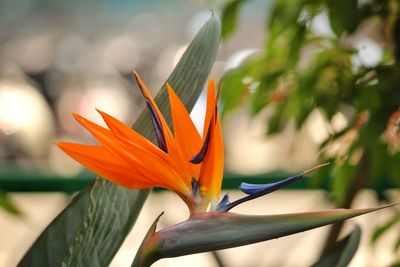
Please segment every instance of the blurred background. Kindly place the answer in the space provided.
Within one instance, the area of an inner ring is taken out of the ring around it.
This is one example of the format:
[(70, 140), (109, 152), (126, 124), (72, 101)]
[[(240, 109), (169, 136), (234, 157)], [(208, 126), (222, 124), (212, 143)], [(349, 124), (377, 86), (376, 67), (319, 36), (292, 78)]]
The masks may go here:
[[(223, 78), (221, 104), (226, 155), (225, 190), (230, 190), (233, 198), (240, 195), (235, 189), (240, 181), (262, 183), (328, 161), (332, 164), (290, 190), (279, 192), (235, 211), (256, 214), (297, 212), (335, 207), (366, 207), (399, 200), (400, 170), (400, 69), (400, 35), (399, 4), (395, 1), (315, 1), (311, 3), (299, 0), (271, 1), (218, 1), (160, 0), (138, 1), (58, 1), (36, 0), (24, 1), (0, 0), (0, 237), (0, 266), (14, 266), (37, 236), (59, 211), (67, 205), (71, 195), (96, 177), (68, 158), (51, 144), (55, 141), (95, 142), (73, 119), (71, 113), (76, 112), (102, 125), (96, 107), (131, 125), (144, 107), (144, 102), (133, 79), (132, 69), (137, 70), (154, 95), (176, 65), (187, 45), (210, 15), (210, 7), (220, 10), (223, 26), (223, 41), (211, 75), (217, 79)], [(319, 256), (319, 247), (329, 246), (329, 240), (351, 229), (351, 223), (342, 230), (342, 225), (332, 231), (326, 227), (315, 231), (243, 248), (222, 251), (220, 256), (227, 266), (307, 266)], [(356, 219), (365, 229), (360, 250), (351, 266), (389, 266), (400, 263), (400, 214), (394, 209)], [(186, 210), (170, 192), (152, 193), (146, 205), (138, 225), (148, 225), (161, 210), (166, 210), (164, 225), (168, 225), (185, 218)], [(145, 229), (135, 229), (110, 266), (129, 266), (139, 243), (133, 236), (144, 235)], [(199, 266), (219, 266), (209, 253), (162, 261), (155, 266), (174, 266), (197, 262)], [(197, 125), (201, 127), (204, 110), (203, 94), (191, 114)], [(255, 252), (266, 257), (254, 259)]]

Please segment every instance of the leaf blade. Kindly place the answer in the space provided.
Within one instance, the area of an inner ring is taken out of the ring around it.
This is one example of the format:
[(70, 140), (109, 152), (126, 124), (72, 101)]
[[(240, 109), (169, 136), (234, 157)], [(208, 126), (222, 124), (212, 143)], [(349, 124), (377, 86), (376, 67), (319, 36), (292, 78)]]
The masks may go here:
[(254, 243), (268, 240), (304, 231), (312, 229), (382, 209), (393, 205), (393, 204), (375, 208), (350, 210), (340, 209), (317, 212), (313, 212), (290, 214), (259, 216), (242, 215), (230, 213), (211, 213), (201, 214), (177, 225), (162, 230), (154, 234), (148, 243), (157, 244), (153, 249), (152, 253), (146, 252), (148, 256), (145, 263), (154, 262), (159, 259), (209, 251), (230, 248)]
[(348, 266), (348, 265), (354, 256), (358, 248), (360, 242), (361, 236), (361, 229), (357, 224), (355, 228), (351, 233), (341, 240), (337, 242), (333, 250), (328, 252), (327, 254), (321, 256), (321, 257), (317, 262), (312, 265), (312, 267), (330, 267), (328, 266), (344, 267)]

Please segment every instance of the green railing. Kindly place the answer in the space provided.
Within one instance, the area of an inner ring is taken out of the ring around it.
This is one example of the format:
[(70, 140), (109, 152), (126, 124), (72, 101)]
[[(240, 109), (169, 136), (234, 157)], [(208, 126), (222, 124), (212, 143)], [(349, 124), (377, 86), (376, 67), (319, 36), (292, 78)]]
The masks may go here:
[[(7, 192), (62, 192), (71, 193), (79, 191), (95, 179), (96, 175), (87, 171), (82, 172), (78, 175), (71, 177), (65, 177), (57, 175), (50, 175), (31, 170), (12, 168), (0, 168), (0, 189)], [(290, 174), (278, 173), (271, 173), (252, 175), (247, 176), (229, 173), (224, 173), (223, 189), (238, 189), (241, 182), (258, 183), (270, 183), (290, 176)], [(322, 189), (327, 190), (329, 187), (329, 177), (322, 182), (318, 182), (314, 179), (310, 177), (306, 177), (291, 185), (287, 188), (296, 189)], [(381, 179), (378, 185), (374, 184), (374, 189), (382, 192), (393, 187), (390, 182), (390, 179)]]

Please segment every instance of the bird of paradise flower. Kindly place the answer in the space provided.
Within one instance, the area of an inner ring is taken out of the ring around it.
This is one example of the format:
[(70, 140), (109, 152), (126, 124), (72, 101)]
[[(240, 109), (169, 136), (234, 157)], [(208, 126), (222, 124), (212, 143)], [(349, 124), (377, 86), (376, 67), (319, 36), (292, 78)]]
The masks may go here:
[(191, 214), (208, 211), (227, 211), (239, 204), (278, 189), (297, 180), (307, 173), (324, 165), (318, 166), (298, 175), (279, 182), (265, 185), (254, 185), (242, 183), (241, 188), (248, 196), (230, 203), (227, 194), (218, 202), (220, 197), (223, 174), (224, 160), (224, 149), (220, 119), (217, 106), (218, 105), (219, 89), (216, 95), (215, 80), (210, 80), (208, 86), (206, 111), (202, 137), (198, 132), (185, 107), (170, 85), (167, 83), (173, 126), (173, 134), (148, 90), (139, 75), (134, 72), (138, 84), (150, 113), (156, 136), (158, 147), (120, 121), (102, 111), (98, 110), (109, 129), (100, 126), (74, 113), (75, 119), (91, 133), (99, 143), (99, 145), (86, 145), (62, 142), (55, 143), (68, 155), (98, 175), (124, 187), (135, 189), (141, 189), (155, 187), (162, 187), (174, 191), (187, 205)]
[(354, 210), (336, 210), (306, 213), (258, 216), (244, 215), (227, 212), (237, 205), (275, 191), (296, 181), (326, 164), (319, 165), (296, 175), (274, 183), (262, 184), (254, 184), (242, 183), (239, 188), (247, 195), (231, 202), (227, 194), (220, 198), (223, 174), (224, 158), (224, 150), (221, 126), (218, 109), (219, 88), (217, 94), (214, 80), (210, 80), (208, 86), (206, 110), (202, 137), (198, 132), (183, 104), (170, 85), (167, 83), (173, 126), (173, 133), (138, 73), (134, 72), (137, 82), (145, 100), (153, 124), (158, 146), (157, 146), (123, 123), (102, 111), (98, 110), (108, 127), (104, 128), (74, 113), (74, 118), (95, 137), (100, 145), (89, 145), (61, 142), (55, 143), (68, 155), (100, 176), (127, 188), (138, 189), (161, 187), (174, 191), (187, 205), (190, 211), (189, 219), (181, 223), (156, 232), (157, 218), (151, 227), (141, 246), (132, 266), (149, 266), (160, 258), (172, 257), (239, 246), (254, 243), (311, 229), (388, 207), (397, 204), (392, 204), (375, 208)]

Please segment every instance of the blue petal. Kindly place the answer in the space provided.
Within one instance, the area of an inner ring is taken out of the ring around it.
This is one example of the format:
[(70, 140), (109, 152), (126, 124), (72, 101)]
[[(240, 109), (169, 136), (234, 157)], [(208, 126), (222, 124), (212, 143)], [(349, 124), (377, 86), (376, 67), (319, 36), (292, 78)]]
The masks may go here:
[(230, 203), (228, 194), (225, 194), (221, 200), (218, 204), (216, 208), (216, 211), (225, 211), (226, 208)]
[(287, 178), (283, 180), (277, 182), (265, 184), (256, 184), (242, 183), (240, 186), (241, 191), (248, 195), (232, 202), (226, 201), (222, 204), (217, 206), (217, 211), (225, 212), (240, 204), (248, 201), (262, 196), (277, 190), (288, 185), (289, 185), (307, 175), (319, 169), (324, 166), (328, 165), (330, 163), (324, 163), (304, 171), (301, 174)]
[(200, 182), (196, 181), (193, 177), (191, 182), (193, 195), (196, 196), (199, 192), (199, 183)]
[(234, 207), (250, 200), (255, 199), (262, 196), (277, 190), (294, 182), (298, 180), (304, 176), (304, 173), (294, 176), (293, 176), (277, 182), (265, 184), (256, 184), (242, 183), (240, 186), (240, 190), (249, 195), (234, 201), (230, 203), (224, 204), (219, 211), (228, 211)]
[(302, 177), (302, 175), (298, 175), (296, 176), (290, 177), (286, 179), (277, 182), (264, 184), (253, 184), (242, 182), (240, 186), (240, 190), (245, 193), (249, 195), (258, 194), (264, 192), (264, 194), (270, 193), (283, 187), (289, 185)]

